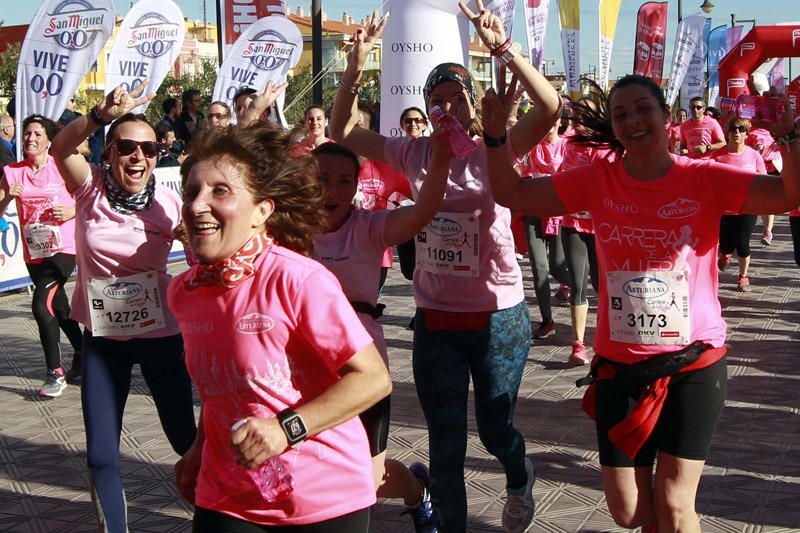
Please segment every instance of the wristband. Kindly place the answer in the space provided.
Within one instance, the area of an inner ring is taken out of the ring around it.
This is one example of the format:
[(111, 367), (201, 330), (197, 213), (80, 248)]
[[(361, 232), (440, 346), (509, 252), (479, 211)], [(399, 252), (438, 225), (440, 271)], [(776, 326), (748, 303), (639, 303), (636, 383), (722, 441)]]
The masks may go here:
[(90, 109), (89, 116), (90, 120), (99, 126), (106, 126), (110, 125), (112, 121), (106, 121), (102, 118), (97, 110), (97, 106), (95, 106)]
[(492, 137), (484, 133), (483, 136), (484, 144), (489, 147), (499, 147), (505, 144), (507, 140), (507, 136), (505, 133), (499, 138)]
[(360, 87), (359, 81), (352, 85), (347, 84), (344, 80), (340, 80), (338, 86), (351, 94), (357, 95)]
[(505, 42), (490, 51), (490, 55), (497, 57), (501, 56), (511, 45), (511, 41), (508, 37)]
[(775, 137), (774, 141), (778, 144), (784, 146), (792, 144), (798, 142), (800, 139), (797, 128), (795, 128), (783, 136)]

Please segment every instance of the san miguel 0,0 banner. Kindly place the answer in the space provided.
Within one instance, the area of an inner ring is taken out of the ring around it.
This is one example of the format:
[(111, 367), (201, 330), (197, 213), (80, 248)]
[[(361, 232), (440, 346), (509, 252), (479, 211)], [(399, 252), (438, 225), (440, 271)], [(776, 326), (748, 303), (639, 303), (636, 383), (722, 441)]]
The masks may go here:
[(289, 70), (295, 66), (300, 58), (303, 46), (302, 36), (296, 25), (284, 16), (269, 16), (258, 20), (249, 26), (233, 45), (220, 68), (213, 94), (213, 100), (223, 101), (233, 108), (232, 101), (235, 94), (241, 87), (248, 87), (262, 91), (270, 80), (277, 85), (285, 81)]
[[(49, 0), (42, 3), (29, 27), (22, 45), (16, 80), (16, 116), (21, 119), (35, 113), (57, 120), (74, 94), (80, 82), (98, 57), (114, 29), (115, 14), (112, 0)], [(21, 128), (17, 128), (17, 146), (21, 148)]]
[(220, 23), (219, 27), (220, 61), (224, 61), (231, 47), (250, 25), (262, 18), (275, 14), (286, 15), (286, 9), (284, 0), (218, 0), (217, 4)]
[[(114, 41), (107, 64), (106, 83), (106, 93), (120, 85), (129, 92), (148, 79), (144, 94), (156, 92), (181, 50), (185, 32), (185, 25), (180, 8), (171, 0), (139, 0), (125, 17)], [(150, 103), (146, 102), (132, 111), (136, 113), (143, 113)]]

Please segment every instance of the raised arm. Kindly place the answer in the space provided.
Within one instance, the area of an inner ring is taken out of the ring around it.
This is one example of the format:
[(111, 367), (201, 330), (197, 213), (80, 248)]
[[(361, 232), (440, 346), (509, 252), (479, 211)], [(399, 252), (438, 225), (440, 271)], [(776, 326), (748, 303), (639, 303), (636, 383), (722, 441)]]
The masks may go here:
[(130, 93), (119, 87), (107, 94), (103, 101), (96, 105), (89, 114), (77, 117), (58, 133), (52, 141), (50, 149), (61, 175), (70, 191), (74, 191), (82, 185), (89, 175), (89, 166), (83, 156), (78, 153), (77, 148), (84, 140), (102, 126), (110, 123), (136, 107), (155, 97), (154, 93), (140, 96), (147, 83), (142, 83)]
[(356, 153), (373, 161), (386, 162), (384, 151), (385, 137), (368, 129), (358, 126), (358, 89), (363, 72), (363, 68), (376, 42), (381, 36), (387, 22), (388, 14), (382, 18), (378, 17), (377, 12), (373, 12), (366, 28), (360, 28), (352, 38), (353, 46), (347, 57), (347, 66), (342, 76), (334, 103), (329, 129), (331, 136), (338, 142), (344, 145)]
[(270, 108), (278, 97), (288, 86), (288, 82), (273, 86), (272, 80), (270, 80), (263, 91), (260, 91), (253, 94), (249, 101), (248, 106), (244, 111), (241, 121), (237, 122), (237, 127), (241, 127), (246, 126), (261, 119), (262, 115)]
[(415, 205), (403, 207), (390, 212), (385, 226), (384, 237), (386, 244), (390, 246), (399, 244), (407, 241), (419, 232), (437, 213), (446, 189), (446, 185), (449, 173), (449, 165), (453, 155), (449, 145), (447, 132), (439, 127), (432, 134), (430, 139), (432, 154), (430, 163), (427, 168), (426, 175), (416, 201)]
[[(510, 130), (512, 146), (517, 157), (523, 157), (545, 136), (560, 115), (562, 103), (561, 98), (552, 86), (529, 62), (510, 46), (500, 59), (513, 74), (531, 98), (533, 104), (531, 110), (522, 117)], [(501, 50), (508, 44), (501, 19), (484, 8), (483, 0), (476, 0), (478, 14), (474, 13), (463, 3), (459, 2), (459, 7), (474, 25), (478, 35), (490, 51)], [(503, 93), (504, 75), (501, 73), (500, 88)], [(507, 56), (511, 56), (510, 62)]]

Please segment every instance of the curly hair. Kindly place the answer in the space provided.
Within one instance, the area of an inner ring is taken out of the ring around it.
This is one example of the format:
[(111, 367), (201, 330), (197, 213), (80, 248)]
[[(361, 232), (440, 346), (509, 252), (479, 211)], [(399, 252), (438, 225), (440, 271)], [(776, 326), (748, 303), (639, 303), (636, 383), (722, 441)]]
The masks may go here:
[(327, 222), (323, 207), (323, 190), (317, 178), (318, 170), (315, 158), (307, 154), (296, 157), (289, 155), (294, 143), (291, 135), (272, 123), (260, 121), (245, 127), (230, 127), (206, 131), (192, 139), (192, 152), (183, 163), (180, 170), (184, 187), (193, 166), (202, 161), (231, 158), (244, 170), (247, 188), (253, 193), (256, 203), (270, 199), (276, 207), (265, 223), (268, 232), (280, 245), (305, 255), (310, 255), (313, 250), (315, 234), (323, 232)]
[(39, 124), (44, 130), (47, 136), (48, 141), (52, 141), (60, 129), (59, 125), (52, 120), (39, 114), (33, 114), (23, 119), (22, 129), (23, 133), (30, 124)]

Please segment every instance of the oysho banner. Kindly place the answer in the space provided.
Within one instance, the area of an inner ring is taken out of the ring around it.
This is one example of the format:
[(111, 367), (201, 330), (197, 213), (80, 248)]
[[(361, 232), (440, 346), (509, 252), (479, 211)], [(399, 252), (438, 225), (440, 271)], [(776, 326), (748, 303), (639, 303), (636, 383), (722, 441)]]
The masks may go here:
[[(107, 64), (106, 83), (106, 93), (120, 85), (129, 92), (147, 80), (147, 85), (142, 95), (156, 92), (181, 51), (185, 32), (185, 25), (181, 9), (171, 0), (139, 0), (126, 15), (114, 40)], [(131, 111), (135, 113), (144, 113), (150, 102), (148, 101)]]
[[(74, 94), (80, 82), (96, 60), (114, 30), (115, 16), (112, 0), (48, 0), (41, 3), (29, 27), (22, 45), (16, 80), (16, 114), (20, 122), (26, 117), (35, 113), (57, 120)], [(17, 145), (19, 151), (22, 145), (21, 136), (22, 128), (17, 128)]]
[(530, 61), (537, 70), (542, 70), (544, 58), (543, 54), (549, 11), (549, 0), (525, 0), (525, 12), (526, 30)]
[(571, 97), (574, 99), (578, 97), (580, 93), (580, 66), (579, 62), (580, 52), (580, 0), (558, 0), (560, 29), (561, 30), (562, 50), (564, 61), (567, 85)]
[(218, 40), (221, 50), (220, 62), (223, 62), (232, 46), (251, 24), (262, 18), (275, 14), (286, 15), (286, 8), (284, 0), (217, 0), (217, 11), (219, 15), (220, 24), (218, 30)]
[(651, 78), (660, 85), (662, 79), (668, 9), (667, 2), (647, 2), (640, 7), (637, 16), (636, 40), (633, 73)]
[(599, 10), (600, 14), (599, 21), (599, 78), (598, 82), (602, 89), (606, 90), (608, 87), (608, 80), (610, 69), (610, 64), (614, 38), (619, 12), (621, 0), (599, 0)]
[(667, 103), (671, 106), (675, 103), (684, 79), (697, 46), (701, 46), (704, 40), (704, 29), (706, 22), (706, 18), (697, 14), (683, 19), (678, 27), (667, 91)]
[(468, 20), (461, 12), (456, 2), (449, 0), (387, 0), (385, 9), (391, 13), (384, 31), (381, 52), (381, 134), (392, 138), (403, 135), (398, 120), (403, 110), (412, 105), (425, 109), (423, 87), (430, 71), (440, 63), (451, 62), (467, 65), (468, 57)]
[[(220, 68), (213, 93), (213, 100), (225, 102), (233, 109), (232, 100), (237, 91), (243, 87), (249, 87), (260, 91), (264, 89), (269, 81), (279, 85), (286, 80), (288, 71), (296, 65), (302, 53), (303, 45), (302, 35), (296, 25), (284, 16), (271, 16), (260, 19), (250, 26), (233, 45)], [(278, 112), (282, 118), (283, 98), (277, 100)]]

